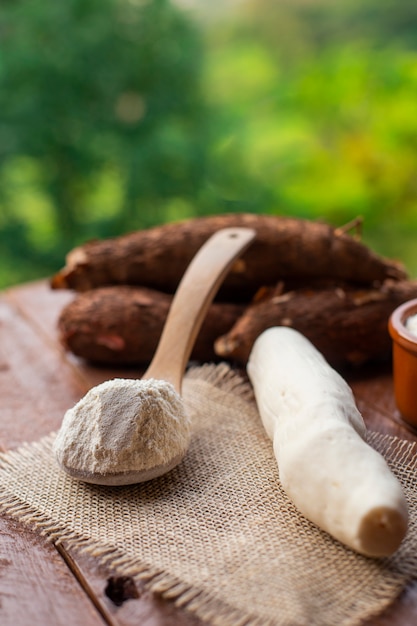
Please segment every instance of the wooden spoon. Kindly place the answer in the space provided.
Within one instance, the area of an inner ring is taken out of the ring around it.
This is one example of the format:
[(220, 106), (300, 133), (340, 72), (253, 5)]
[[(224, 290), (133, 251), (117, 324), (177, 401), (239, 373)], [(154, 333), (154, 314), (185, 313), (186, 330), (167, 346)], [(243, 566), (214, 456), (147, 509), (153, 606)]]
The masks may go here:
[[(182, 380), (196, 338), (207, 311), (222, 281), (237, 257), (246, 249), (255, 237), (255, 231), (247, 228), (227, 228), (217, 232), (203, 245), (188, 267), (177, 289), (153, 360), (141, 380), (116, 379), (94, 387), (71, 409), (66, 413), (54, 445), (54, 452), (60, 466), (70, 475), (86, 482), (105, 485), (124, 485), (146, 481), (168, 472), (182, 460), (188, 448), (190, 433), (189, 424), (181, 397)], [(101, 431), (106, 433), (98, 447), (97, 440), (87, 441)], [(130, 452), (129, 432), (136, 432), (134, 449)], [(144, 422), (147, 434), (141, 441), (142, 432), (137, 424)], [(132, 429), (123, 431), (123, 406), (126, 414), (126, 429)], [(136, 413), (134, 408), (138, 402), (140, 397), (140, 407)], [(161, 458), (160, 452), (162, 438), (164, 453)], [(106, 450), (105, 442), (109, 442), (110, 452)], [(157, 451), (153, 459), (152, 448)], [(118, 411), (112, 409), (117, 403)]]

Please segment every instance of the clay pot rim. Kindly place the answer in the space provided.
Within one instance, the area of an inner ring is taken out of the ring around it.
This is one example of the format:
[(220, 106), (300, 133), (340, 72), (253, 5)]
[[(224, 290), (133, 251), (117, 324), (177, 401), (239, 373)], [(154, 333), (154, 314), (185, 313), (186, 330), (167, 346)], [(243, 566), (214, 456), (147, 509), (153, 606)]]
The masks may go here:
[(397, 307), (392, 313), (389, 319), (389, 331), (392, 339), (403, 345), (403, 346), (417, 351), (417, 336), (408, 331), (405, 325), (405, 320), (410, 316), (417, 313), (417, 297), (404, 303)]

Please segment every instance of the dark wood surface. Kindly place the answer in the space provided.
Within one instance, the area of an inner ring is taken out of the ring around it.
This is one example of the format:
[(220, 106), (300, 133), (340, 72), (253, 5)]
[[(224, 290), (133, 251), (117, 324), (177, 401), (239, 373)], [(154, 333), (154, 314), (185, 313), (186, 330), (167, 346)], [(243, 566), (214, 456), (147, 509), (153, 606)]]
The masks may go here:
[[(38, 624), (45, 626), (93, 626), (105, 624), (115, 626), (199, 626), (199, 621), (169, 604), (133, 585), (131, 581), (113, 578), (101, 571), (93, 558), (75, 554), (64, 545), (57, 548), (47, 542), (43, 537), (4, 515), (0, 515), (0, 625), (5, 626), (18, 626)], [(45, 280), (9, 289), (0, 295), (0, 450), (11, 450), (24, 441), (33, 441), (59, 427), (65, 410), (75, 403), (92, 386), (113, 376), (137, 377), (142, 372), (131, 369), (114, 371), (92, 367), (67, 354), (59, 345), (56, 330), (56, 321), (61, 309), (74, 295), (66, 291), (51, 291)], [(387, 367), (363, 371), (350, 380), (359, 407), (369, 428), (417, 441), (417, 435), (402, 422), (395, 405), (391, 374)], [(417, 622), (417, 584), (413, 582), (385, 613), (369, 622), (367, 626), (415, 626)]]

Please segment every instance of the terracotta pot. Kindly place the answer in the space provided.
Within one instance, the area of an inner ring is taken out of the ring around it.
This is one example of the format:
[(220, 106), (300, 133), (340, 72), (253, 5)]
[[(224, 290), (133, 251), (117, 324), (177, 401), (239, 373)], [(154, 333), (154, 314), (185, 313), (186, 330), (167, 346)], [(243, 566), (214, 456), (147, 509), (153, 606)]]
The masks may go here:
[(417, 299), (413, 299), (401, 305), (393, 311), (390, 317), (388, 327), (393, 344), (393, 372), (395, 399), (398, 408), (404, 421), (417, 428), (417, 336), (410, 332), (405, 325), (407, 319), (412, 315), (417, 314)]

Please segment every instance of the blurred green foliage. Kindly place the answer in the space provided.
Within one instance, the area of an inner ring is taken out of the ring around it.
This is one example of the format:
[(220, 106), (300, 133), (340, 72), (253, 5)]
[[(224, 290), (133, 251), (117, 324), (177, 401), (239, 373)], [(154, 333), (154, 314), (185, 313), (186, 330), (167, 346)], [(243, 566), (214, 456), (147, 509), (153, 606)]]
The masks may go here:
[(364, 240), (381, 253), (403, 259), (412, 275), (417, 276), (417, 253), (414, 241), (417, 231), (417, 10), (411, 0), (315, 0), (247, 0), (228, 10), (204, 2), (189, 10), (166, 0), (66, 0), (65, 4), (47, 0), (8, 0), (0, 5), (0, 286), (52, 273), (62, 265), (66, 251), (89, 238), (110, 236), (162, 222), (197, 215), (236, 211), (264, 212), (325, 219), (338, 226), (361, 214), (365, 219)]
[(17, 0), (0, 6), (0, 112), (0, 192), (3, 263), (9, 257), (18, 275), (25, 263), (35, 271), (48, 271), (62, 264), (64, 253), (74, 244), (89, 237), (106, 236), (164, 219), (169, 204), (196, 190), (201, 183), (204, 158), (205, 108), (200, 86), (201, 46), (196, 28), (165, 0), (154, 0), (142, 3), (117, 0), (68, 0), (62, 4), (51, 0)]
[(394, 3), (390, 0), (355, 2), (347, 0), (335, 4), (329, 1), (303, 2), (264, 0), (252, 0), (241, 10), (239, 22), (229, 21), (229, 27), (211, 31), (209, 89), (224, 112), (228, 114), (229, 145), (245, 156), (245, 171), (268, 200), (267, 210), (311, 218), (323, 218), (338, 226), (359, 215), (364, 217), (364, 240), (380, 252), (403, 260), (412, 274), (417, 276), (417, 112), (417, 13), (406, 0)]

